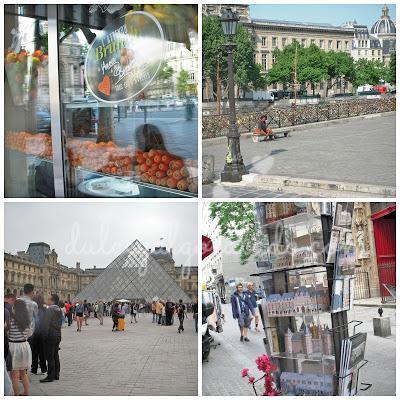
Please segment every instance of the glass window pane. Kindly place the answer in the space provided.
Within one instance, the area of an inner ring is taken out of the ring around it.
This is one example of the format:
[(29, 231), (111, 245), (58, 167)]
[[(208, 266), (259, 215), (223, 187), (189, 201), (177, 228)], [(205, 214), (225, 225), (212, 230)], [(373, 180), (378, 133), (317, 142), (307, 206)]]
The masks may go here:
[(48, 56), (48, 30), (46, 6), (28, 5), (6, 5), (4, 23), (5, 67), (4, 101), (5, 107), (5, 142), (4, 163), (5, 197), (54, 197), (52, 150), (50, 115)]
[(167, 197), (196, 196), (197, 189), (197, 6), (185, 5), (114, 5), (110, 6), (84, 5), (59, 5), (59, 22), (60, 78), (63, 132), (65, 136), (66, 170), (68, 196), (75, 197)]

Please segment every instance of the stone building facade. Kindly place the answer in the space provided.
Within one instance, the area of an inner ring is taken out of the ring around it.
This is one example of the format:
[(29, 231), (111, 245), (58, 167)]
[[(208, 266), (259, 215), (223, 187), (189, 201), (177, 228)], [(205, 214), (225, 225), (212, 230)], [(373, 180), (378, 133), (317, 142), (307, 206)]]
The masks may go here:
[(24, 284), (29, 283), (33, 284), (35, 288), (35, 293), (41, 293), (44, 297), (48, 296), (52, 293), (58, 294), (61, 300), (70, 300), (101, 273), (104, 269), (95, 267), (87, 269), (81, 269), (80, 263), (77, 261), (75, 268), (70, 268), (64, 265), (59, 262), (57, 253), (47, 243), (41, 242), (29, 244), (27, 251), (20, 251), (16, 254), (4, 253), (4, 289), (6, 294), (12, 293), (18, 296), (22, 293)]
[(161, 246), (157, 246), (153, 251), (149, 249), (150, 254), (168, 273), (179, 285), (189, 296), (193, 301), (193, 302), (197, 302), (198, 296), (198, 266), (176, 266), (173, 257), (172, 247), (168, 252), (167, 247)]

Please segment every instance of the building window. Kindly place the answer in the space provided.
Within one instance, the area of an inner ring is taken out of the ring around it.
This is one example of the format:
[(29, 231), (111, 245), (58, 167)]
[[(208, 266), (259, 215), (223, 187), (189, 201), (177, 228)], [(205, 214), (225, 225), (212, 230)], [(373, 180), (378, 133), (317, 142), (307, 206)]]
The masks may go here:
[(276, 57), (274, 54), (272, 57), (272, 64), (275, 64), (276, 62)]
[(333, 47), (333, 42), (334, 41), (330, 40), (328, 42), (328, 49), (332, 49)]
[(349, 47), (349, 41), (345, 41), (345, 47), (348, 51)]
[(267, 56), (266, 54), (262, 54), (262, 69), (263, 71), (267, 71)]
[(337, 83), (336, 84), (336, 88), (339, 89), (341, 88), (341, 79), (338, 79)]
[(278, 38), (274, 37), (272, 39), (272, 45), (273, 49), (275, 47), (277, 47), (277, 39)]
[(376, 51), (378, 52), (378, 55), (380, 55), (380, 50)]
[(324, 47), (324, 40), (320, 40), (319, 42), (319, 46), (322, 50)]
[(277, 89), (277, 83), (273, 83), (273, 89)]
[(302, 39), (301, 42), (302, 46), (305, 47), (306, 47), (307, 43), (306, 39)]
[(282, 47), (284, 48), (286, 46), (287, 42), (287, 38), (282, 38)]
[(375, 54), (375, 51), (374, 50), (370, 51), (372, 52), (372, 56), (376, 55)]
[(336, 44), (337, 46), (337, 50), (340, 50), (341, 48), (341, 41), (338, 40)]
[(190, 81), (193, 81), (191, 82), (195, 81), (195, 73), (190, 73)]
[(267, 39), (264, 35), (261, 39), (262, 45), (263, 46), (265, 47), (266, 45), (266, 39)]
[(315, 45), (315, 39), (311, 39), (311, 44), (314, 45)]

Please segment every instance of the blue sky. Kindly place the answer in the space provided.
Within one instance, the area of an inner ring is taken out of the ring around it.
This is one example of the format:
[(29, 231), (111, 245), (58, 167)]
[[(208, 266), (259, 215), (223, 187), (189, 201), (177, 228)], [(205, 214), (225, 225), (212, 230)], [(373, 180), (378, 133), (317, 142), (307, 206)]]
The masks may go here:
[[(250, 8), (251, 17), (261, 19), (272, 19), (293, 21), (306, 22), (310, 22), (329, 23), (333, 25), (341, 25), (343, 22), (356, 19), (359, 24), (365, 24), (370, 28), (373, 23), (380, 17), (383, 4), (370, 4), (372, 5), (351, 4), (347, 5), (343, 4), (291, 4), (287, 5), (279, 4), (269, 4), (267, 5), (253, 4)], [(389, 10), (389, 14), (392, 20), (396, 19), (395, 4), (388, 4)]]

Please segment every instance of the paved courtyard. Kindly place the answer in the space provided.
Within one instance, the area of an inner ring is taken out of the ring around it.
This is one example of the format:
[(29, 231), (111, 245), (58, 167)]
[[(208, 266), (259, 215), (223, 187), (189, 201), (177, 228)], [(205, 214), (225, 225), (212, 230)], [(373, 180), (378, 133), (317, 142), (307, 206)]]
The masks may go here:
[[(250, 368), (249, 373), (256, 377), (261, 377), (254, 360), (260, 355), (265, 353), (263, 341), (264, 333), (251, 330), (249, 334), (250, 343), (241, 343), (239, 339), (240, 335), (237, 323), (232, 317), (230, 304), (222, 305), (226, 321), (223, 327), (224, 331), (220, 334), (212, 333), (216, 342), (220, 343), (216, 349), (212, 348), (210, 354), (208, 362), (203, 362), (203, 384), (203, 395), (222, 395), (226, 396), (245, 395), (254, 395), (251, 385), (247, 384), (247, 379), (241, 377), (241, 369)], [(356, 306), (348, 313), (348, 320), (360, 320), (364, 322), (357, 331), (367, 332), (367, 341), (365, 358), (370, 361), (360, 372), (359, 382), (372, 383), (372, 387), (366, 391), (359, 391), (358, 395), (373, 396), (395, 396), (396, 368), (396, 316), (395, 309), (384, 308), (384, 316), (390, 316), (392, 328), (392, 335), (387, 338), (373, 336), (372, 317), (377, 315), (377, 308)]]
[[(319, 180), (395, 187), (395, 156), (396, 152), (395, 139), (395, 114), (381, 116), (373, 115), (360, 120), (338, 121), (325, 127), (312, 127), (304, 130), (291, 132), (289, 138), (279, 138), (273, 141), (254, 143), (250, 138), (242, 137), (241, 144), (241, 149), (244, 161), (249, 171), (257, 174)], [(218, 178), (223, 167), (226, 151), (226, 141), (203, 140), (203, 155), (215, 156), (215, 174)], [(204, 196), (227, 197), (218, 195), (212, 185), (205, 185), (204, 190)], [(222, 189), (235, 195), (232, 188), (224, 185)], [(272, 192), (264, 196), (279, 197), (279, 193)], [(249, 194), (257, 188), (245, 188)], [(292, 197), (293, 193), (288, 192), (284, 197)], [(254, 195), (245, 197), (263, 197)]]
[(31, 395), (42, 396), (68, 396), (111, 395), (116, 396), (139, 395), (197, 395), (198, 391), (197, 338), (191, 313), (185, 321), (185, 331), (181, 334), (177, 333), (177, 320), (174, 326), (159, 326), (151, 323), (151, 315), (141, 313), (137, 324), (130, 324), (130, 317), (128, 317), (125, 331), (111, 332), (112, 323), (110, 317), (106, 317), (104, 325), (99, 327), (99, 321), (91, 318), (88, 326), (84, 326), (81, 332), (77, 333), (75, 324), (70, 327), (66, 326), (62, 327), (62, 341), (60, 346), (61, 372), (60, 380), (49, 383), (39, 383), (43, 376), (30, 374), (31, 388)]

